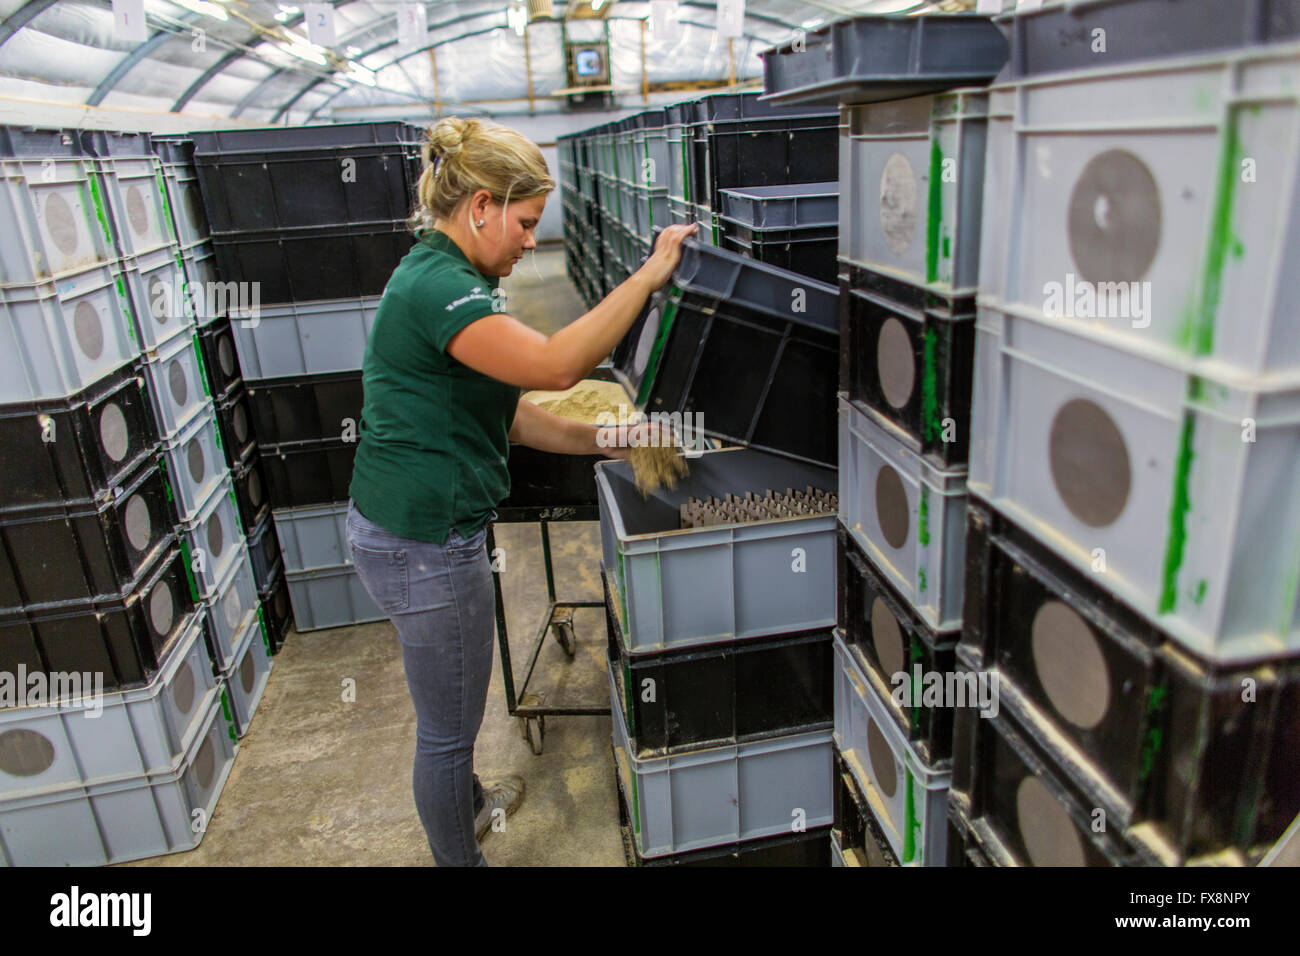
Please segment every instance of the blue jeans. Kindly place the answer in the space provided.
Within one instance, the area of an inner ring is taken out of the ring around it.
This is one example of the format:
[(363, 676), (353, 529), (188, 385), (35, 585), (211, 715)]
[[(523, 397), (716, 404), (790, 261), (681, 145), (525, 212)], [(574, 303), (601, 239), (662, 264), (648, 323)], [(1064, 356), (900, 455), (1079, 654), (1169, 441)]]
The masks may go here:
[(396, 536), (369, 520), (349, 501), (347, 532), (355, 568), (370, 596), (396, 627), (402, 647), (405, 676), (417, 717), (417, 743), (413, 773), (415, 803), (437, 866), (487, 866), (477, 843), (474, 819), (484, 800), (481, 785), (473, 769), (473, 747), (484, 713), (493, 660), (494, 618), (494, 584), (485, 545), (487, 525), (467, 541), (454, 528), (443, 545)]

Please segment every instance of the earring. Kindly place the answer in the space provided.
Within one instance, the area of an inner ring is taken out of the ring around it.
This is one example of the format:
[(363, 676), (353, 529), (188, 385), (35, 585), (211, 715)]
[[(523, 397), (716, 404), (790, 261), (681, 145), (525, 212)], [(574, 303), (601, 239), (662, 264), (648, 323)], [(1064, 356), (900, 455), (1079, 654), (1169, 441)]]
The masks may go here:
[(485, 225), (485, 221), (483, 220), (477, 220), (476, 222), (476, 226), (481, 228)]

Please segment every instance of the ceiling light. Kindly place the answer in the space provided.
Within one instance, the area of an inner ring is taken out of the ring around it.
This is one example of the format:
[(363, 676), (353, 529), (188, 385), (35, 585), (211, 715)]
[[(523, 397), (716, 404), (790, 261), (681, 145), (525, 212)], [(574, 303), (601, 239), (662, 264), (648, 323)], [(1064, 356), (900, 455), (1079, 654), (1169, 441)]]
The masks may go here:
[(228, 21), (228, 12), (218, 4), (201, 0), (175, 0), (175, 2), (189, 10), (224, 21)]
[(292, 15), (297, 14), (301, 12), (301, 8), (295, 5), (279, 4), (280, 11)]
[(365, 85), (372, 87), (377, 86), (377, 81), (375, 73), (367, 68), (355, 62), (349, 62), (347, 76)]
[(346, 49), (349, 56), (354, 57), (360, 56), (363, 52), (361, 48), (350, 44)]
[(290, 17), (289, 13), (281, 11), (276, 13), (274, 18), (279, 22), (283, 23), (288, 21)]
[(322, 66), (327, 65), (327, 60), (323, 55), (310, 48), (292, 44), (280, 43), (276, 45), (283, 51), (293, 56)]
[(813, 18), (802, 22), (801, 27), (805, 29), (812, 29), (824, 24), (824, 17), (815, 17)]

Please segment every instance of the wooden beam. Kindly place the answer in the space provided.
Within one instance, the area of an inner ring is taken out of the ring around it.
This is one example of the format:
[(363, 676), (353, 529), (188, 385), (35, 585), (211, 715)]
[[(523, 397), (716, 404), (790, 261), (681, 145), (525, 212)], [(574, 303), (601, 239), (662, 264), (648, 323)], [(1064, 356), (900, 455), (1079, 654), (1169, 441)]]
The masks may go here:
[(525, 24), (523, 35), (523, 39), (525, 56), (525, 67), (529, 107), (530, 113), (535, 109), (533, 80), (531, 78), (531, 64), (530, 49), (527, 24)]
[(728, 40), (728, 61), (729, 85), (734, 87), (736, 84), (735, 61), (734, 54), (734, 39), (729, 37)]
[(435, 48), (431, 46), (427, 50), (431, 66), (434, 91), (434, 98), (435, 116), (440, 116), (442, 109), (440, 98), (438, 72), (435, 52)]
[(640, 25), (640, 56), (641, 60), (642, 92), (643, 104), (648, 104), (649, 90), (648, 71), (646, 53), (646, 44), (645, 40), (647, 27), (647, 21), (643, 19), (639, 21)]

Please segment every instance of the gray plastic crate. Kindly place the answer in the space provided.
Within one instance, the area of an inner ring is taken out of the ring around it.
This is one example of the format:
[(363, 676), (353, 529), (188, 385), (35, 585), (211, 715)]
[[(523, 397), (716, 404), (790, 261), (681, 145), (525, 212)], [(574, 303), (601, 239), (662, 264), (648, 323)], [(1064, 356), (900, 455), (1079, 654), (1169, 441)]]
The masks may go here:
[(93, 866), (124, 862), (187, 850), (197, 846), (214, 811), (237, 753), (237, 738), (233, 724), (225, 714), (221, 700), (213, 700), (185, 754), (165, 770), (120, 780), (63, 788), (16, 798), (0, 797), (0, 855), (10, 866)]
[(352, 565), (286, 573), (296, 630), (300, 632), (382, 620), (387, 617), (373, 602)]
[(218, 670), (225, 671), (235, 664), (239, 637), (246, 627), (249, 616), (256, 617), (259, 609), (259, 593), (250, 560), (235, 561), (229, 568), (215, 594), (204, 601), (213, 661)]
[(919, 15), (862, 15), (837, 21), (804, 36), (800, 40), (761, 52), (766, 94), (761, 99), (773, 104), (862, 103), (903, 98), (961, 86), (988, 84), (1004, 66), (1010, 53), (1007, 38), (989, 17), (968, 13)]
[(1289, 199), (1300, 184), (1300, 141), (1289, 132), (1300, 122), (1300, 60), (1295, 45), (1262, 46), (1188, 60), (1123, 64), (1101, 71), (991, 88), (985, 209), (998, 209), (982, 230), (980, 300), (995, 308), (1053, 319), (1060, 325), (1173, 364), (1204, 358), (1245, 375), (1295, 376), (1300, 370), (1300, 284), (1293, 280), (1291, 264), (1300, 260), (1300, 207)]
[(722, 204), (719, 216), (750, 227), (755, 230), (777, 229), (816, 228), (837, 225), (839, 212), (839, 182), (796, 184), (731, 188), (719, 190)]
[(352, 557), (346, 531), (347, 501), (322, 505), (280, 509), (272, 511), (286, 571), (297, 572), (352, 564)]
[[(794, 832), (796, 823), (809, 829), (833, 823), (832, 790), (832, 733), (828, 729), (654, 758), (637, 758), (632, 753), (622, 712), (616, 701), (612, 707), (615, 758), (638, 852), (647, 858)], [(611, 695), (618, 693), (611, 680)]]
[(117, 262), (90, 267), (80, 272), (62, 274), (57, 280), (0, 287), (0, 403), (7, 404), (39, 399), (64, 397), (82, 390), (141, 354), (126, 292)]
[(152, 350), (193, 326), (194, 318), (188, 303), (178, 246), (168, 245), (138, 256), (123, 259), (123, 276), (130, 294), (136, 329), (142, 350)]
[(94, 163), (114, 224), (121, 255), (141, 255), (177, 242), (177, 238), (168, 207), (162, 179), (162, 166), (155, 155), (137, 157), (113, 156), (96, 159)]
[(642, 166), (637, 181), (640, 185), (652, 188), (668, 188), (670, 181), (670, 160), (668, 132), (667, 128), (662, 126), (636, 130), (634, 136), (636, 153), (641, 157)]
[(235, 563), (248, 561), (243, 530), (240, 524), (232, 480), (227, 476), (202, 505), (197, 515), (181, 524), (180, 529), (187, 560), (200, 597), (206, 600), (218, 595), (222, 583)]
[(695, 223), (699, 226), (694, 237), (704, 244), (717, 245), (712, 213), (705, 207), (679, 200), (669, 196), (669, 214), (670, 224), (686, 224)]
[(634, 186), (633, 191), (633, 203), (634, 221), (632, 231), (635, 237), (650, 237), (656, 227), (661, 228), (671, 224), (666, 187), (656, 187)]
[(170, 164), (163, 163), (163, 180), (178, 240), (182, 246), (191, 246), (210, 238), (210, 232), (194, 165)]
[(1011, 315), (981, 304), (977, 320), (970, 476), (971, 492), (1198, 655), (1232, 662), (1300, 652), (1300, 485), (1296, 480), (1297, 449), (1300, 445), (1300, 385), (1264, 386), (1200, 374), (1074, 334), (1054, 324)]
[(947, 838), (946, 810), (951, 771), (931, 768), (913, 751), (844, 644), (842, 633), (837, 630), (834, 644), (837, 664), (835, 695), (835, 744), (867, 801), (871, 811), (902, 866), (945, 866)]
[(160, 434), (164, 441), (174, 439), (195, 417), (211, 406), (208, 384), (204, 375), (197, 339), (194, 335), (179, 335), (151, 351), (145, 353), (144, 371)]
[(963, 593), (967, 488), (965, 468), (942, 472), (899, 440), (872, 414), (839, 398), (840, 455), (839, 484), (840, 517), (846, 529), (879, 571), (935, 630), (960, 629)]
[(0, 236), (0, 285), (31, 283), (115, 261), (119, 256), (104, 212), (102, 191), (90, 171), (90, 160), (81, 158), (0, 158), (0, 221), (6, 225)]
[[(228, 285), (219, 281), (213, 249), (210, 239), (194, 246), (181, 249), (181, 257), (195, 323), (200, 328), (226, 315), (238, 301)], [(250, 296), (242, 305), (251, 307), (251, 291)]]
[(243, 375), (249, 380), (356, 370), (361, 368), (364, 352), (380, 301), (377, 296), (356, 299), (292, 303), (285, 306), (260, 309), (256, 323), (244, 320), (239, 314), (232, 315), (231, 327)]
[(249, 617), (241, 634), (235, 656), (235, 661), (222, 675), (233, 711), (238, 734), (241, 738), (246, 735), (265, 690), (273, 664), (260, 613)]
[(687, 461), (690, 473), (672, 490), (662, 488), (645, 500), (634, 485), (630, 461), (601, 461), (596, 466), (604, 566), (610, 571), (629, 653), (636, 653), (829, 627), (836, 621), (836, 519), (834, 514), (681, 530), (679, 506), (693, 496), (778, 492), (810, 486), (830, 492), (835, 486), (835, 470), (743, 448), (728, 448), (703, 452)]
[(691, 126), (684, 123), (665, 125), (668, 159), (666, 184), (669, 189), (669, 197), (684, 203), (688, 201), (689, 187), (689, 178), (687, 168), (694, 134)]
[(866, 267), (917, 285), (934, 284), (946, 291), (974, 290), (978, 284), (986, 141), (988, 128), (988, 93), (981, 89), (962, 89), (940, 94), (850, 108), (843, 111), (841, 136), (848, 134), (848, 162), (841, 167), (840, 223), (847, 227), (840, 235), (839, 255)]
[(163, 450), (178, 517), (184, 523), (197, 517), (200, 507), (229, 474), (210, 400), (202, 412), (194, 416), (187, 426), (173, 438), (163, 443)]
[(6, 797), (164, 770), (175, 764), (199, 729), (198, 722), (220, 693), (203, 637), (203, 614), (194, 612), (161, 669), (145, 688), (96, 696), (90, 674), (82, 676), (83, 698), (0, 710), (0, 793)]

